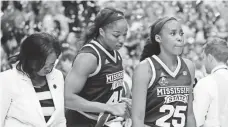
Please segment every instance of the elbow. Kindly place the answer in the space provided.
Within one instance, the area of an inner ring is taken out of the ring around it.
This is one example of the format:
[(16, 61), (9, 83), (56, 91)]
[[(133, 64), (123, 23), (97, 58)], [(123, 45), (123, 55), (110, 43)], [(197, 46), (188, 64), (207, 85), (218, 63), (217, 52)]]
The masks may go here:
[(65, 92), (64, 96), (65, 106), (65, 107), (69, 107), (70, 108), (72, 104), (72, 103), (76, 100), (72, 97), (76, 95), (73, 95), (73, 94), (69, 92)]
[(144, 121), (139, 119), (132, 119), (132, 127), (144, 127)]
[(67, 93), (65, 93), (65, 108), (73, 110), (82, 110), (82, 109), (85, 105), (86, 103), (80, 98), (82, 97), (80, 97), (76, 94), (69, 92)]
[(132, 120), (132, 122), (135, 123), (139, 124), (140, 123), (144, 123), (144, 122), (143, 118), (138, 117), (134, 117), (133, 115)]
[(132, 115), (132, 121), (133, 127), (144, 126), (144, 116), (138, 115)]

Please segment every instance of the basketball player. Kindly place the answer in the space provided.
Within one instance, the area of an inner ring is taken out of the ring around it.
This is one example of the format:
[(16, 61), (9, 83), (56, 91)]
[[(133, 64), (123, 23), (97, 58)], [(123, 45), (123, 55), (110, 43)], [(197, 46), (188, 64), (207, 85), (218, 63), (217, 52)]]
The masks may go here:
[(69, 109), (66, 114), (67, 122), (68, 127), (94, 127), (99, 117), (102, 113), (107, 112), (115, 116), (119, 116), (123, 117), (125, 115), (126, 107), (126, 103), (118, 103), (121, 99), (121, 92), (123, 88), (123, 74), (122, 58), (117, 50), (121, 48), (126, 38), (127, 31), (128, 29), (128, 25), (123, 13), (121, 11), (111, 8), (103, 8), (98, 14), (94, 22), (94, 26), (90, 30), (85, 36), (85, 43), (86, 43), (80, 51), (75, 60), (72, 69), (69, 73), (66, 78), (66, 83), (65, 96), (66, 102), (65, 104), (67, 109)]
[(141, 57), (141, 61), (134, 71), (133, 78), (133, 93), (132, 113), (133, 127), (143, 127), (145, 123), (145, 125), (151, 127), (187, 127), (187, 120), (188, 116), (194, 120), (188, 121), (190, 126), (193, 127), (195, 123), (192, 108), (192, 85), (194, 81), (194, 67), (193, 63), (189, 60), (179, 57), (183, 50), (184, 45), (184, 38), (182, 29), (180, 24), (175, 18), (171, 17), (165, 17), (157, 20), (151, 27), (150, 34), (150, 38), (147, 42), (145, 46)]

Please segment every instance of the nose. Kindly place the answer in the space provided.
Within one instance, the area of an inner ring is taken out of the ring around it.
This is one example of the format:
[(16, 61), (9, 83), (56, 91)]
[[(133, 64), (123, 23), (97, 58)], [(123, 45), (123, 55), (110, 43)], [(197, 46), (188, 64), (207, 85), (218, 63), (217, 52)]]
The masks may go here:
[(181, 42), (182, 41), (182, 37), (179, 35), (178, 34), (176, 38), (177, 40), (177, 41)]
[(50, 73), (53, 69), (54, 68), (46, 70), (46, 73)]
[(125, 36), (120, 36), (119, 39), (118, 39), (120, 44), (123, 44), (125, 40)]

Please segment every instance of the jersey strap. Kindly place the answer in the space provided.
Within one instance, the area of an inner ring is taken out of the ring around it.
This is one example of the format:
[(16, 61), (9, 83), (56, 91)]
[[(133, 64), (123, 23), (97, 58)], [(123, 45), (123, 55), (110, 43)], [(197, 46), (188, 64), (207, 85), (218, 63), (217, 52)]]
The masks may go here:
[(153, 84), (155, 80), (156, 76), (156, 71), (153, 63), (151, 59), (150, 58), (146, 58), (146, 59), (149, 63), (151, 67), (152, 73), (152, 77), (149, 83), (148, 88), (150, 88)]
[(117, 54), (115, 50), (114, 51), (114, 56), (113, 56), (100, 44), (96, 41), (92, 40), (91, 43), (95, 45), (101, 49), (114, 63), (117, 63)]
[(96, 47), (91, 44), (87, 44), (83, 47), (89, 46), (87, 47), (90, 47), (97, 53), (98, 57), (98, 65), (96, 69), (93, 73), (88, 76), (91, 77), (99, 73), (99, 72), (101, 68), (101, 57), (99, 51), (95, 48)]

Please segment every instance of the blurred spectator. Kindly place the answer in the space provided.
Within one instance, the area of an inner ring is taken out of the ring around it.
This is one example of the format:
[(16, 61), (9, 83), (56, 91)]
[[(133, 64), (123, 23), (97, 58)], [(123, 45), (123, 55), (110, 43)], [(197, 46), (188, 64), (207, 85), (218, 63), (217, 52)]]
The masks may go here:
[(127, 36), (128, 38), (124, 46), (121, 50), (124, 61), (125, 72), (130, 76), (132, 75), (132, 71), (139, 60), (140, 55), (145, 42), (148, 35), (147, 34), (150, 26), (157, 18), (165, 16), (174, 16), (180, 19), (185, 36), (186, 47), (185, 48), (182, 55), (194, 61), (197, 69), (196, 74), (199, 80), (204, 75), (201, 58), (202, 46), (208, 38), (216, 35), (227, 40), (228, 38), (228, 15), (227, 13), (228, 1), (220, 1), (212, 2), (204, 0), (198, 0), (196, 1), (130, 1), (132, 2), (124, 1), (47, 1), (1, 1), (2, 5), (1, 10), (2, 10), (1, 29), (2, 33), (1, 42), (1, 71), (8, 69), (7, 61), (8, 57), (14, 54), (18, 51), (20, 43), (22, 38), (37, 31), (42, 31), (49, 32), (58, 37), (64, 50), (57, 67), (62, 70), (65, 75), (71, 67), (73, 59), (82, 45), (79, 40), (81, 34), (93, 20), (99, 9), (108, 6), (120, 8), (120, 9), (125, 11), (125, 16), (129, 24), (129, 32)]

